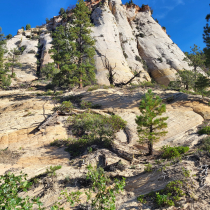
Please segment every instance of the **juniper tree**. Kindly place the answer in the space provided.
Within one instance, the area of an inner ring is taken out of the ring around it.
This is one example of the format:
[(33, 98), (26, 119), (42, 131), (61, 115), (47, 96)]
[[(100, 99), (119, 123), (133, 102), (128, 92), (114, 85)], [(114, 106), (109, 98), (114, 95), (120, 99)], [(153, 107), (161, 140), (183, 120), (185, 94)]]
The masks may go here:
[(149, 155), (153, 155), (153, 143), (159, 139), (159, 138), (167, 133), (167, 131), (163, 131), (162, 129), (167, 127), (167, 123), (165, 121), (169, 118), (167, 117), (163, 117), (157, 118), (158, 115), (162, 115), (162, 113), (166, 112), (166, 108), (165, 104), (160, 104), (162, 103), (162, 99), (158, 96), (154, 96), (154, 94), (150, 88), (141, 101), (140, 104), (139, 108), (142, 114), (143, 115), (137, 116), (136, 117), (137, 128), (139, 139), (139, 143), (143, 144), (146, 143), (148, 144), (149, 154)]

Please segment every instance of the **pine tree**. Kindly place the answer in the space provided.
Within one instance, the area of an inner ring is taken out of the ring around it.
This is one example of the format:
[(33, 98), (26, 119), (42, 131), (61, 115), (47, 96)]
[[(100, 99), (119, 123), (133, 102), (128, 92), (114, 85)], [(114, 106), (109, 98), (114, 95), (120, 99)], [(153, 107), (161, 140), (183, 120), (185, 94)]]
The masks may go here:
[(206, 66), (210, 66), (210, 27), (208, 23), (210, 18), (210, 14), (207, 14), (206, 19), (207, 23), (205, 27), (204, 26), (204, 30), (203, 39), (205, 44), (206, 42), (206, 48), (204, 48), (204, 52), (206, 56)]
[(179, 78), (178, 81), (180, 81), (180, 86), (181, 84), (180, 88), (183, 87), (185, 88), (183, 89), (189, 90), (189, 89), (194, 87), (195, 86), (194, 73), (192, 71), (188, 70), (183, 70), (185, 71), (179, 71), (178, 74)]
[(5, 50), (5, 43), (6, 45), (4, 34), (3, 35), (2, 30), (0, 26), (0, 69), (4, 68), (3, 67), (3, 57)]
[(4, 35), (2, 32), (1, 26), (0, 28), (0, 80), (2, 80), (2, 78), (6, 73), (6, 71), (4, 67), (4, 56), (3, 58), (5, 51), (6, 53), (6, 43)]
[(21, 67), (22, 65), (22, 64), (18, 62), (18, 54), (17, 56), (18, 49), (14, 48), (15, 49), (10, 50), (8, 54), (10, 57), (9, 56), (5, 65), (5, 67), (9, 70), (11, 68), (12, 76), (13, 78), (15, 74), (14, 73), (14, 67)]
[(8, 34), (6, 37), (7, 40), (11, 39), (13, 37), (12, 34)]
[(206, 89), (209, 85), (210, 83), (209, 79), (201, 74), (198, 76), (197, 82), (196, 80), (195, 85), (195, 86), (198, 91), (202, 94), (202, 99), (204, 94), (204, 93)]
[(74, 85), (78, 84), (81, 89), (85, 85), (90, 84), (95, 81), (94, 62), (93, 58), (95, 54), (94, 44), (94, 40), (90, 37), (91, 29), (89, 28), (93, 25), (90, 22), (89, 14), (91, 13), (88, 8), (85, 4), (83, 0), (78, 0), (78, 2), (73, 10), (72, 18), (72, 22), (68, 23), (64, 26), (60, 26), (53, 35), (54, 40), (52, 44), (53, 44), (53, 49), (50, 51), (54, 53), (52, 57), (60, 70), (60, 72), (53, 77), (53, 81), (54, 85), (59, 86), (65, 86)]
[(59, 15), (63, 15), (65, 13), (65, 9), (64, 8), (60, 8)]
[(188, 65), (193, 67), (194, 75), (194, 81), (198, 80), (197, 79), (198, 71), (197, 71), (199, 66), (201, 68), (205, 66), (205, 55), (201, 49), (200, 51), (200, 48), (196, 45), (194, 43), (194, 48), (190, 47), (191, 49), (190, 53), (187, 52), (184, 54), (188, 57), (183, 59), (188, 62)]
[(90, 27), (93, 26), (90, 21), (90, 17), (88, 16), (92, 13), (91, 12), (86, 5), (85, 6), (84, 0), (78, 0), (78, 3), (77, 3), (73, 13), (73, 20), (70, 29), (73, 40), (76, 40), (75, 45), (75, 57), (78, 62), (76, 64), (76, 69), (73, 80), (74, 83), (79, 84), (79, 87), (82, 88), (84, 83), (85, 84), (90, 84), (91, 81), (95, 81), (94, 63), (94, 59), (95, 51), (94, 47), (95, 42), (90, 35), (91, 31)]
[(166, 112), (166, 108), (165, 104), (161, 104), (162, 102), (161, 98), (158, 96), (154, 97), (154, 94), (150, 88), (141, 101), (140, 104), (139, 108), (142, 114), (142, 115), (136, 117), (137, 129), (139, 137), (139, 143), (143, 144), (144, 143), (148, 143), (149, 155), (153, 155), (153, 143), (159, 139), (159, 138), (167, 133), (166, 131), (157, 131), (159, 130), (167, 127), (167, 123), (164, 121), (168, 119), (168, 117), (165, 117), (157, 118), (158, 115), (162, 115), (162, 113)]
[(65, 56), (66, 53), (69, 54), (67, 43), (67, 39), (65, 30), (64, 26), (60, 25), (62, 26), (57, 27), (54, 33), (52, 34), (53, 40), (51, 43), (52, 43), (52, 49), (48, 52), (52, 53), (51, 57), (53, 58), (54, 62), (57, 66), (58, 69), (64, 65), (66, 61)]

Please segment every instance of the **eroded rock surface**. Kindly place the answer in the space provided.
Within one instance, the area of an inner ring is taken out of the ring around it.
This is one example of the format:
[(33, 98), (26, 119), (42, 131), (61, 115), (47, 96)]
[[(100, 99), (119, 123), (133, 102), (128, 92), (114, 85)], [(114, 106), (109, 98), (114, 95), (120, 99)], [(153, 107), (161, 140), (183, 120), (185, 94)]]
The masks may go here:
[[(173, 41), (169, 37), (159, 24), (153, 18), (148, 4), (141, 8), (135, 4), (124, 6), (120, 0), (105, 1), (101, 7), (100, 0), (97, 1), (90, 1), (86, 3), (92, 12), (91, 19), (94, 25), (91, 35), (95, 40), (96, 55), (94, 56), (95, 62), (97, 83), (101, 84), (110, 85), (107, 76), (108, 72), (105, 63), (105, 56), (109, 64), (115, 70), (115, 83), (126, 82), (133, 76), (134, 71), (141, 72), (139, 76), (134, 79), (133, 83), (145, 81), (151, 81), (151, 77), (159, 83), (166, 85), (171, 81), (175, 79), (175, 75), (178, 70), (192, 69), (184, 59), (185, 55)], [(59, 16), (54, 16), (49, 22), (41, 27), (23, 31), (22, 29), (18, 30), (18, 35), (7, 41), (8, 50), (17, 47), (27, 46), (19, 59), (23, 65), (22, 69), (16, 70), (18, 75), (22, 75), (21, 81), (28, 80), (25, 73), (18, 74), (18, 71), (26, 70), (34, 72), (34, 79), (37, 66), (37, 59), (34, 55), (38, 52), (41, 55), (39, 60), (41, 69), (46, 64), (53, 61), (49, 53), (51, 47), (52, 35), (52, 31), (61, 24), (65, 25), (67, 23)], [(42, 47), (42, 49), (37, 50), (38, 42)], [(69, 21), (71, 18), (71, 10), (68, 14)]]

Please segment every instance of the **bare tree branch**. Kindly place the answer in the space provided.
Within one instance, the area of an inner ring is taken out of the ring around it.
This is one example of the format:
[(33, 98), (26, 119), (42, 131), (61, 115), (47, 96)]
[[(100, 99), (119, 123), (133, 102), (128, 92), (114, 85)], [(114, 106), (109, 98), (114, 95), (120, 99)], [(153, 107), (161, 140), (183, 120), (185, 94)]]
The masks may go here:
[[(116, 67), (116, 62), (114, 67), (112, 67), (109, 62), (109, 61), (106, 56), (107, 55), (104, 55), (100, 54), (102, 60), (103, 65), (108, 71), (108, 79), (111, 85), (113, 85), (117, 87), (121, 87), (125, 85), (130, 84), (135, 78), (140, 76), (140, 74), (142, 71), (137, 72), (136, 69), (134, 74), (135, 75), (131, 78), (126, 82), (116, 83), (114, 78), (114, 74), (115, 76), (116, 72), (114, 72), (114, 70)], [(104, 57), (104, 61), (102, 58), (102, 57)], [(137, 70), (137, 65), (136, 68)]]

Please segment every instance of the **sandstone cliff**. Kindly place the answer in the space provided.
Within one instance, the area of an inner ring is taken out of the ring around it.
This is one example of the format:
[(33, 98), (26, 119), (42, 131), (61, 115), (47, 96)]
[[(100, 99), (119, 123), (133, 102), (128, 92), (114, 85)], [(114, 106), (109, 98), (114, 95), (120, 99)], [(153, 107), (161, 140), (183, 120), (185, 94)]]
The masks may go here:
[[(141, 71), (140, 77), (136, 78), (135, 82), (142, 81), (150, 81), (151, 77), (161, 84), (167, 85), (172, 80), (174, 80), (177, 70), (191, 69), (186, 61), (182, 61), (185, 57), (184, 53), (179, 48), (169, 37), (159, 24), (155, 21), (151, 15), (150, 7), (147, 5), (142, 8), (136, 5), (123, 5), (121, 0), (99, 1), (92, 0), (85, 3), (92, 10), (91, 19), (94, 25), (92, 29), (92, 37), (96, 40), (95, 49), (96, 47), (95, 64), (96, 77), (99, 84), (110, 84), (106, 76), (108, 72), (103, 64), (104, 58), (102, 55), (106, 56), (112, 67), (116, 66), (115, 70), (116, 74), (115, 77), (117, 82), (128, 81), (133, 75), (133, 70)], [(51, 31), (61, 24), (66, 24), (60, 16), (54, 16), (47, 24), (42, 26), (43, 27), (24, 31), (22, 29), (18, 30), (18, 34), (6, 43), (9, 50), (17, 46), (14, 44), (21, 41), (20, 47), (26, 44), (26, 49), (20, 57), (20, 62), (31, 65), (32, 71), (36, 71), (36, 59), (35, 54), (28, 54), (32, 49), (37, 52), (37, 48), (34, 47), (39, 43), (42, 47), (40, 52), (41, 58), (40, 56), (41, 67), (49, 62), (53, 62), (48, 52), (51, 47)], [(38, 34), (41, 34), (38, 41), (31, 39)], [(68, 15), (70, 18), (71, 14), (71, 10)]]

